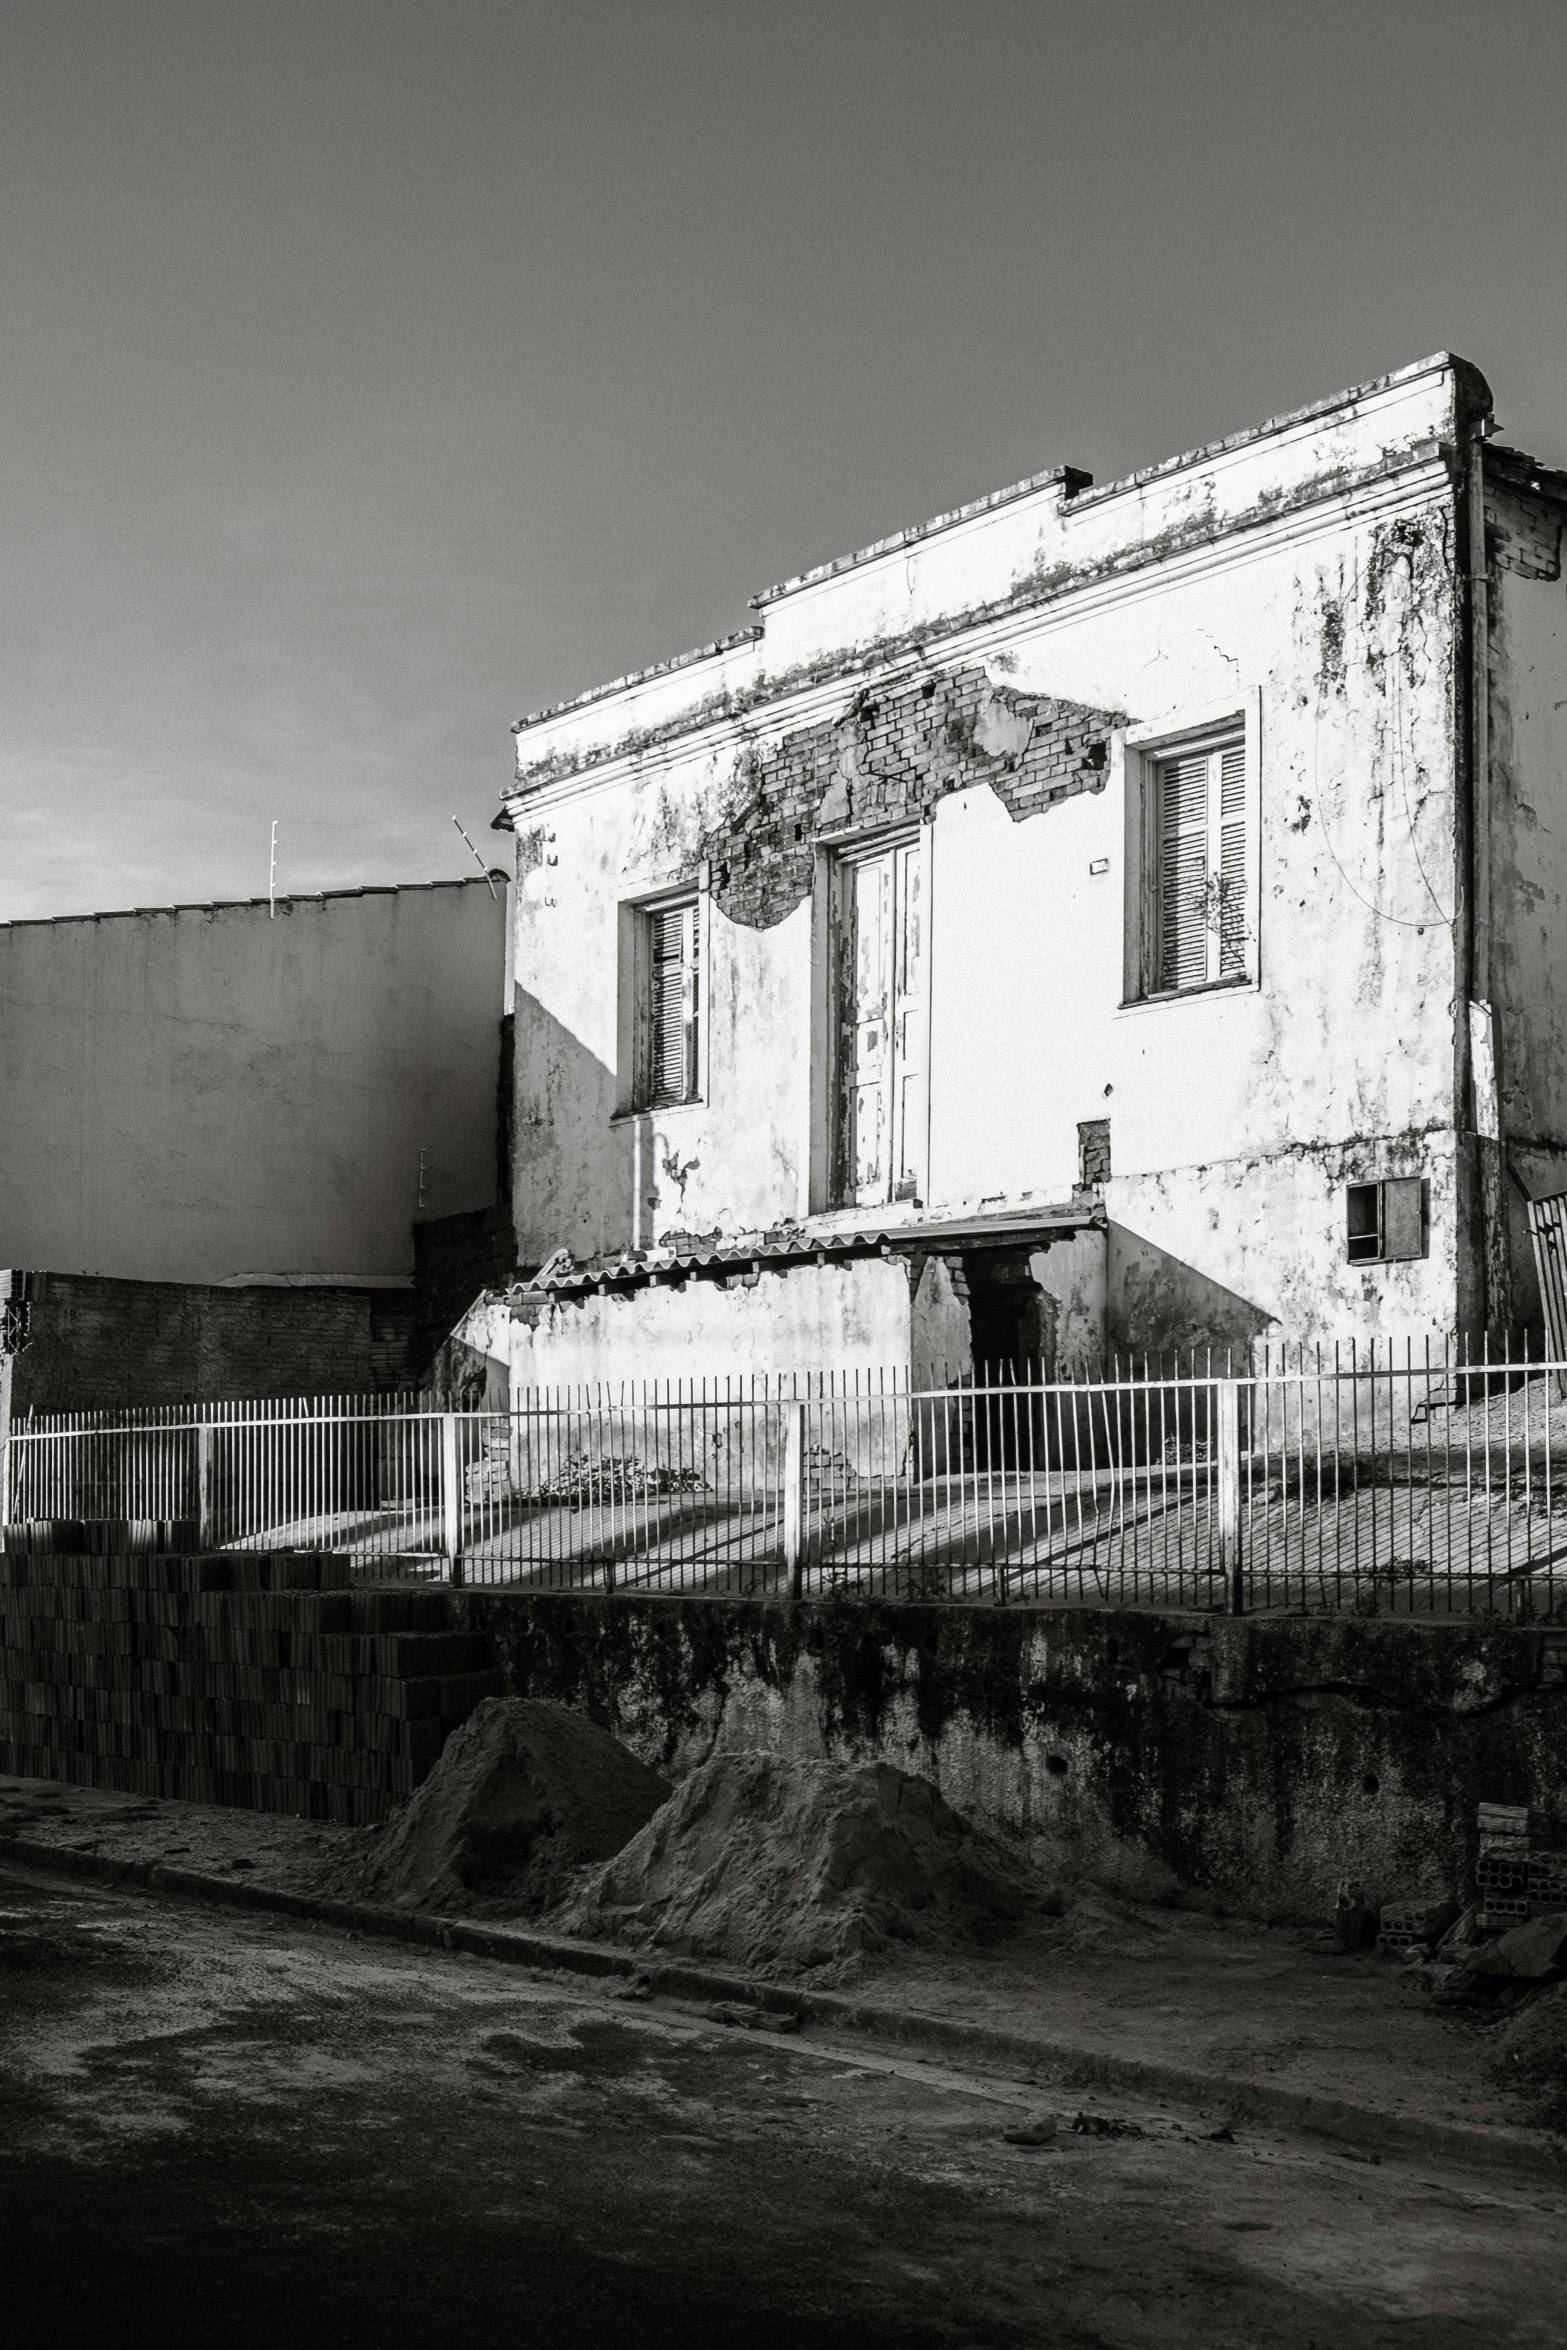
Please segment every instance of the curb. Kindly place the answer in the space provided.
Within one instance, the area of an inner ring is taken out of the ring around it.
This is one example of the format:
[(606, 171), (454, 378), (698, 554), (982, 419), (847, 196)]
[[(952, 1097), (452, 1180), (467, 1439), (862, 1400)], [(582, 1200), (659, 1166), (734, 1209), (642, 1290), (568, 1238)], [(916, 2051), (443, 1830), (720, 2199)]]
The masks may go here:
[(160, 1863), (146, 1863), (0, 1834), (0, 1859), (66, 1875), (227, 1907), (280, 1914), (357, 1933), (496, 1960), (538, 1971), (644, 1979), (656, 1993), (682, 1998), (743, 2003), (768, 2013), (937, 2051), (950, 2057), (1020, 2068), (1066, 2088), (1101, 2087), (1222, 2107), (1227, 2119), (1260, 2122), (1390, 2155), (1436, 2157), (1562, 2184), (1567, 2181), (1567, 2149), (1508, 2130), (1400, 2116), (1349, 2101), (897, 2008), (883, 2007), (839, 1993), (809, 1990), (519, 1928), (325, 1898)]

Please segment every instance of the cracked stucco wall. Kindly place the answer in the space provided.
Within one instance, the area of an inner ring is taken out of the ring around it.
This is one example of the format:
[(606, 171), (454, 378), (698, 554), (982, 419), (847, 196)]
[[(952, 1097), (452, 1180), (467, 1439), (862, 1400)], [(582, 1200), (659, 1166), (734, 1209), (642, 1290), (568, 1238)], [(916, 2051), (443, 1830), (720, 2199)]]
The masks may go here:
[[(1440, 1332), (1454, 1323), (1459, 1249), (1452, 1174), (1456, 562), (1452, 486), (1439, 446), (1455, 432), (1455, 380), (1438, 372), (1338, 415), (1124, 492), (1067, 494), (1057, 486), (764, 602), (764, 637), (545, 722), (522, 740), (531, 864), (518, 891), (516, 1209), (523, 1263), (565, 1245), (581, 1256), (674, 1228), (723, 1233), (762, 1228), (813, 1212), (813, 860), (841, 827), (916, 812), (928, 829), (931, 983), (927, 1205), (965, 1213), (1069, 1198), (1081, 1121), (1110, 1120), (1111, 1335), (1120, 1343)], [(1127, 1003), (1130, 801), (1147, 745), (1228, 718), (1249, 725), (1257, 750), (1260, 820), (1249, 874), (1260, 983), (1171, 1002)], [(707, 1077), (701, 1102), (618, 1122), (617, 905), (705, 872), (709, 884)], [(1431, 1183), (1431, 1255), (1403, 1266), (1344, 1264), (1344, 1183), (1407, 1171)]]

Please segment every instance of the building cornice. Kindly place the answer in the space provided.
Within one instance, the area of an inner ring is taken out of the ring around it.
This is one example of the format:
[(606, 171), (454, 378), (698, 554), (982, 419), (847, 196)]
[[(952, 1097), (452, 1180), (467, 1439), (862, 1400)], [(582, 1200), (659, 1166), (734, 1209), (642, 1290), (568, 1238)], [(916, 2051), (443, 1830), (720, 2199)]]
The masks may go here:
[(1303, 483), (1297, 496), (1218, 523), (1200, 516), (1173, 532), (1116, 552), (1097, 563), (1030, 578), (990, 604), (939, 618), (896, 638), (874, 641), (820, 657), (799, 672), (759, 676), (749, 691), (723, 695), (720, 706), (698, 705), (602, 750), (590, 750), (533, 781), (523, 778), (504, 792), (496, 828), (504, 830), (602, 787), (710, 755), (728, 745), (792, 733), (833, 713), (855, 687), (923, 669), (991, 658), (1023, 637), (1039, 635), (1180, 583), (1262, 559), (1275, 550), (1376, 515), (1395, 515), (1451, 491), (1458, 459), (1450, 445), (1431, 440), (1345, 481)]

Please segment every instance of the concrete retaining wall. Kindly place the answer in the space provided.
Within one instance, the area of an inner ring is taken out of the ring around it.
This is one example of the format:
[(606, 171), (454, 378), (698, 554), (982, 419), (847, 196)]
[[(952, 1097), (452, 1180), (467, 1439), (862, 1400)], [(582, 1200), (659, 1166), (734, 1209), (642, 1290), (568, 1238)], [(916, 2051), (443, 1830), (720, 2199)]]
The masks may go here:
[(1567, 1631), (1474, 1623), (1419, 1626), (1353, 1618), (1245, 1620), (1167, 1615), (858, 1606), (805, 1607), (793, 1616), (759, 1602), (600, 1599), (470, 1592), (453, 1595), (454, 1621), (484, 1634), (512, 1692), (582, 1706), (649, 1761), (678, 1776), (718, 1748), (772, 1747), (798, 1755), (888, 1760), (933, 1779), (960, 1808), (1007, 1820), (1058, 1844), (1064, 1860), (1147, 1895), (1189, 1887), (1256, 1916), (1322, 1915), (1344, 1876), (1358, 1876), (1380, 1897), (1425, 1887), (1463, 1891), (1473, 1866), (1475, 1805), (1482, 1799), (1567, 1810)]

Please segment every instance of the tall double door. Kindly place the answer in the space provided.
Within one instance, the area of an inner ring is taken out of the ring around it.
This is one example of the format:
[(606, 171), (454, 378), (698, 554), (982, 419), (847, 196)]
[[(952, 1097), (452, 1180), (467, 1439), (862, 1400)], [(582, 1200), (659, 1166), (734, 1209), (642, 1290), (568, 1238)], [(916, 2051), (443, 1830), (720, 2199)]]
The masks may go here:
[(839, 856), (833, 877), (838, 1014), (835, 1192), (841, 1205), (868, 1205), (919, 1197), (925, 1159), (928, 1097), (926, 963), (928, 951), (924, 851), (918, 835), (885, 846)]

